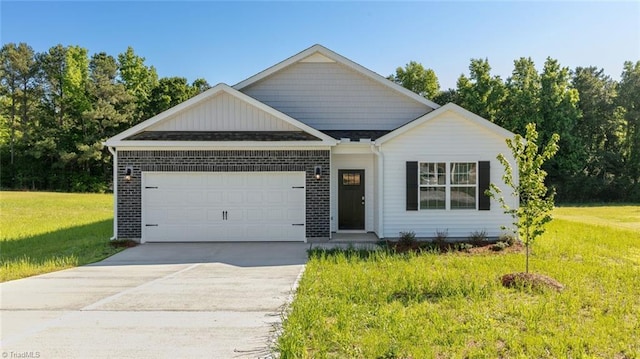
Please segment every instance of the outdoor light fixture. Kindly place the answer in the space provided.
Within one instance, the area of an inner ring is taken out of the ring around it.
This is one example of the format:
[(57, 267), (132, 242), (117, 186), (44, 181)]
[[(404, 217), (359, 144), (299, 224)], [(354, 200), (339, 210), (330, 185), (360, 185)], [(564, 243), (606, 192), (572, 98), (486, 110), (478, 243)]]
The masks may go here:
[(125, 171), (125, 173), (124, 180), (128, 182), (131, 180), (132, 174), (132, 167), (127, 167)]
[(315, 169), (314, 174), (315, 172), (315, 177), (318, 181), (321, 177), (321, 170), (322, 170), (321, 166), (316, 166)]

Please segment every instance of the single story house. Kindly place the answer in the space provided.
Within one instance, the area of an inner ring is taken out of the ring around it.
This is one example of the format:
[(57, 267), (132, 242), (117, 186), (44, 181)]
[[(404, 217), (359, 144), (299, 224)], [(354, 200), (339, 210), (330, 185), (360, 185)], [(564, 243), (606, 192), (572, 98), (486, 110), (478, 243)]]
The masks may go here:
[(113, 176), (115, 200), (114, 239), (132, 239), (140, 242), (219, 241), (305, 241), (316, 238), (330, 238), (337, 232), (373, 232), (380, 238), (397, 238), (400, 231), (414, 231), (418, 237), (433, 237), (436, 232), (448, 232), (449, 237), (465, 238), (473, 232), (485, 230), (489, 236), (501, 235), (500, 227), (512, 222), (497, 203), (483, 194), (490, 182), (501, 183), (502, 167), (496, 159), (498, 153), (509, 154), (505, 141), (512, 133), (452, 103), (441, 106), (406, 89), (321, 45), (315, 45), (233, 86), (220, 84), (107, 140), (105, 144), (113, 154), (114, 168)]

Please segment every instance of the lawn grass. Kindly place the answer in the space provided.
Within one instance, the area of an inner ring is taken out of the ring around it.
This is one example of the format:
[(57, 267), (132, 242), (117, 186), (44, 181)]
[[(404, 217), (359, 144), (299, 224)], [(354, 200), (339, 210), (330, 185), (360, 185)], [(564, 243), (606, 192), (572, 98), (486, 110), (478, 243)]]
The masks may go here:
[(113, 196), (106, 194), (75, 194), (32, 192), (0, 192), (0, 281), (17, 279), (94, 262), (116, 253), (119, 249), (114, 248), (108, 243), (112, 230), (113, 206)]
[[(498, 280), (503, 274), (524, 271), (524, 254), (504, 252), (467, 255), (463, 252), (443, 254), (429, 253), (401, 255), (380, 251), (376, 253), (352, 252), (313, 252), (309, 261), (277, 344), (281, 358), (640, 358), (640, 232), (625, 225), (628, 211), (621, 216), (611, 214), (622, 207), (608, 208), (560, 208), (557, 217), (571, 216), (571, 219), (556, 219), (549, 225), (547, 233), (534, 245), (531, 261), (532, 271), (550, 276), (565, 284), (565, 291), (526, 291), (503, 288)], [(632, 212), (637, 214), (640, 207), (629, 206)]]

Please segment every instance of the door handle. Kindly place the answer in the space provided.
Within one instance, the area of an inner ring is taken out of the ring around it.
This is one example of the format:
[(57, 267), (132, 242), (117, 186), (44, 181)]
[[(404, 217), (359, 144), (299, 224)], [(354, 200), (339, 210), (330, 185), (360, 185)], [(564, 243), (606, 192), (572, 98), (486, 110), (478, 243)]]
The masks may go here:
[(361, 204), (364, 205), (365, 205), (365, 198), (363, 195), (362, 198)]

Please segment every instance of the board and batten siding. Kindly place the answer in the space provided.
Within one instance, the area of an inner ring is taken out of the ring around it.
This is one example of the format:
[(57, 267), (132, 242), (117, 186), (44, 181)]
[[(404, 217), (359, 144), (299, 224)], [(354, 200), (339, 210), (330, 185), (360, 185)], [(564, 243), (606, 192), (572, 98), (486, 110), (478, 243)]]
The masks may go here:
[(406, 161), (429, 162), (467, 162), (490, 161), (490, 182), (496, 184), (504, 190), (505, 196), (512, 206), (516, 203), (502, 183), (503, 166), (495, 158), (500, 153), (504, 153), (513, 165), (512, 157), (503, 137), (452, 112), (446, 112), (441, 115), (397, 137), (382, 145), (385, 158), (384, 179), (384, 238), (397, 238), (400, 231), (414, 231), (417, 237), (434, 238), (436, 231), (447, 231), (450, 238), (467, 238), (472, 232), (486, 230), (489, 237), (496, 237), (504, 232), (499, 227), (511, 224), (512, 218), (504, 213), (497, 201), (491, 200), (491, 210), (428, 210), (406, 211)]
[(331, 216), (333, 219), (331, 223), (331, 228), (332, 232), (338, 231), (339, 216), (338, 209), (338, 203), (339, 197), (338, 184), (339, 180), (338, 173), (339, 170), (365, 170), (365, 176), (364, 181), (365, 189), (365, 231), (370, 232), (374, 231), (374, 208), (375, 200), (374, 184), (376, 180), (374, 173), (374, 154), (349, 154), (339, 155), (333, 154), (331, 160), (331, 174), (332, 178), (331, 185)]
[(296, 127), (264, 111), (233, 96), (223, 92), (203, 102), (186, 109), (170, 118), (148, 128), (147, 131), (298, 131)]
[(432, 110), (429, 107), (395, 91), (338, 63), (332, 62), (298, 62), (276, 73), (241, 90), (244, 93), (310, 126), (320, 130), (352, 130), (356, 129), (383, 130), (392, 130)]

